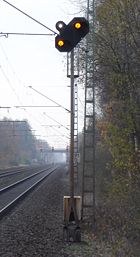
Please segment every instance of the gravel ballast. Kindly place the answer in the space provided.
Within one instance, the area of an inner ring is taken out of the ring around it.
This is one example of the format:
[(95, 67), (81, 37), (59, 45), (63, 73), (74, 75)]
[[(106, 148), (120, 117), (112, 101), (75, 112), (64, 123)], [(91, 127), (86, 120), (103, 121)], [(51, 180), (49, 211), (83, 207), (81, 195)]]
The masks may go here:
[(36, 256), (40, 257), (47, 256), (49, 257), (54, 256), (63, 256), (58, 254), (62, 247), (62, 230), (63, 224), (62, 220), (63, 210), (63, 197), (66, 185), (64, 185), (63, 180), (64, 172), (66, 172), (63, 167), (63, 170), (59, 169), (50, 176), (39, 186), (32, 192), (16, 207), (12, 210), (13, 211), (0, 221), (0, 256), (3, 257), (31, 257)]
[(109, 255), (102, 255), (102, 252), (100, 248), (94, 237), (83, 233), (81, 243), (67, 243), (63, 242), (63, 196), (69, 194), (69, 178), (68, 173), (66, 168), (61, 167), (46, 179), (34, 190), (12, 210), (9, 214), (0, 221), (0, 257), (70, 257), (101, 257), (99, 256), (109, 257)]

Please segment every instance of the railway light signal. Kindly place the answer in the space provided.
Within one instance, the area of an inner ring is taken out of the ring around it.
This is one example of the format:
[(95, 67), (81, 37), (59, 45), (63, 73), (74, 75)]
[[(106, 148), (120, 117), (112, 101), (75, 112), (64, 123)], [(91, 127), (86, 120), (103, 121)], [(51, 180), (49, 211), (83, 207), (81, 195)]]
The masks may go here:
[(66, 25), (63, 21), (59, 21), (56, 23), (56, 27), (59, 32), (59, 36), (58, 34), (55, 38), (55, 47), (61, 52), (69, 52), (80, 42), (82, 38), (84, 38), (89, 31), (89, 22), (83, 17), (75, 17)]
[(57, 43), (59, 47), (63, 47), (65, 43), (64, 40), (60, 39), (59, 39)]
[(76, 22), (74, 25), (75, 29), (80, 29), (81, 27), (81, 23), (80, 22)]

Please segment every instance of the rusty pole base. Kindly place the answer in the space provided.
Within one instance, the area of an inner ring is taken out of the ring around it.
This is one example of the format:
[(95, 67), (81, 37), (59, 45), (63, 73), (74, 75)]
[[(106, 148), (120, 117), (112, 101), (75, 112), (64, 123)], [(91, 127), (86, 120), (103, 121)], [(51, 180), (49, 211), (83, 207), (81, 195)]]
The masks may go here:
[(79, 223), (81, 219), (81, 197), (79, 196), (73, 196), (75, 197), (68, 196), (64, 196), (63, 206), (64, 210), (64, 215), (63, 220), (64, 218), (63, 236), (63, 240), (66, 242), (81, 242), (81, 231)]

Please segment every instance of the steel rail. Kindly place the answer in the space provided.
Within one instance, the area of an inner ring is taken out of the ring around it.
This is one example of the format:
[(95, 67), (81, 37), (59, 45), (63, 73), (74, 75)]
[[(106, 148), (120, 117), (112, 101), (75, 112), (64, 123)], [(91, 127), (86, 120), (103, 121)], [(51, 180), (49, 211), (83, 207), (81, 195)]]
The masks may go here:
[(19, 167), (15, 167), (7, 169), (0, 170), (0, 177), (4, 175), (8, 174), (12, 173), (11, 174), (18, 171), (22, 171), (23, 169), (23, 171), (27, 169), (27, 167), (21, 167), (23, 166)]
[(19, 171), (22, 172), (23, 171), (27, 171), (32, 169), (36, 167), (30, 166), (20, 166), (18, 167), (14, 167), (6, 169), (0, 170), (0, 177), (4, 176), (2, 175), (12, 174)]
[(11, 184), (1, 189), (0, 190), (0, 194), (3, 193), (3, 192), (8, 190), (12, 188), (13, 187), (14, 187), (23, 182), (31, 178), (36, 176), (41, 173), (46, 171), (50, 169), (49, 168), (45, 168), (45, 169), (39, 171), (33, 174), (26, 177)]
[(25, 168), (26, 167), (22, 167), (17, 170), (15, 172), (14, 168), (12, 172), (12, 170), (10, 171), (6, 171), (1, 173), (0, 175), (0, 179), (6, 177), (15, 175), (19, 173), (21, 173), (21, 174), (25, 172), (26, 174), (26, 172), (30, 172), (30, 171), (39, 169), (39, 167), (28, 167), (28, 170), (27, 167)]
[[(26, 180), (32, 179), (30, 178), (34, 177), (40, 173), (42, 173), (49, 170), (50, 169), (49, 173), (46, 174), (40, 178), (35, 182), (32, 184), (25, 190), (17, 196), (11, 201), (3, 207), (0, 210), (0, 219), (12, 209), (12, 207), (14, 207), (18, 201), (25, 197), (27, 194), (28, 193), (32, 190), (47, 177), (53, 172), (57, 169), (57, 166), (53, 168), (44, 169), (44, 170), (37, 173), (33, 176), (29, 176), (28, 179), (26, 177)], [(1, 196), (3, 194), (8, 190), (13, 187), (13, 188), (17, 185), (18, 185), (23, 182), (25, 182), (25, 179), (21, 180), (23, 181), (19, 181), (19, 183), (15, 183), (9, 186), (4, 188), (1, 190), (0, 191)]]
[[(16, 175), (16, 174), (24, 172), (24, 171), (18, 170), (20, 171), (16, 171), (12, 172), (11, 171), (3, 173), (4, 174), (0, 174), (0, 179), (6, 177)], [(25, 169), (25, 172), (29, 172), (27, 171)]]

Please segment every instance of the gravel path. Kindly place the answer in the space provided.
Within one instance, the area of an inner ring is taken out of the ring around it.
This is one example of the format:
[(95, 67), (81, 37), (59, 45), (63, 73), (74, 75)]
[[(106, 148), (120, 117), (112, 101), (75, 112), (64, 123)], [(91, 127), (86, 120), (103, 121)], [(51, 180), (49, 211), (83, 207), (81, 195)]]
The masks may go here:
[(0, 221), (0, 257), (101, 257), (99, 256), (109, 257), (109, 255), (103, 255), (99, 245), (92, 236), (86, 234), (85, 233), (81, 243), (63, 243), (62, 235), (63, 221), (63, 196), (68, 194), (69, 190), (68, 185), (68, 177), (66, 169), (63, 167), (56, 171), (46, 180), (41, 184), (33, 191), (16, 207), (12, 211), (12, 212)]

